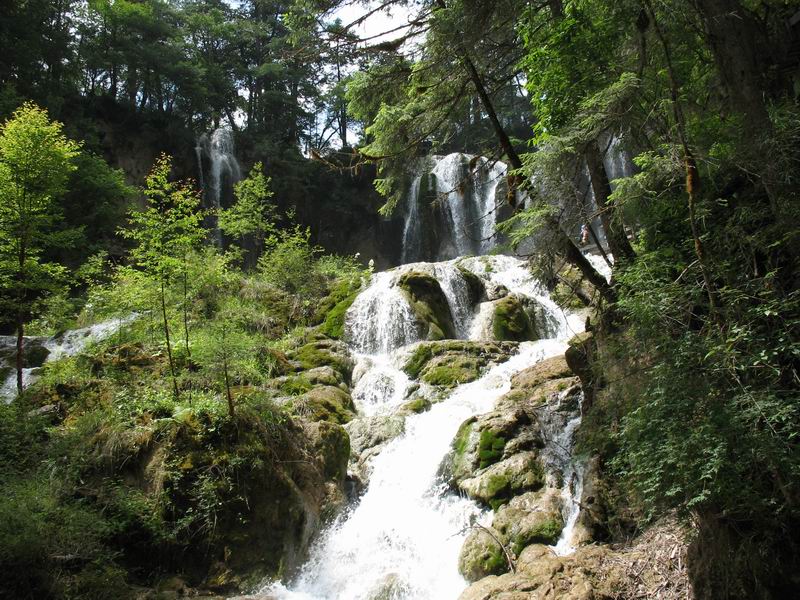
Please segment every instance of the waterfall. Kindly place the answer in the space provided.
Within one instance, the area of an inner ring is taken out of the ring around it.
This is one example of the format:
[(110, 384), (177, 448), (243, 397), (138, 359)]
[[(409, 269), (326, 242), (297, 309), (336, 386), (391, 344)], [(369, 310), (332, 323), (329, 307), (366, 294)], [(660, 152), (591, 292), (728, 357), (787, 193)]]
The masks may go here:
[[(135, 320), (139, 316), (135, 313), (125, 317), (112, 319), (82, 328), (68, 331), (53, 337), (25, 337), (25, 348), (37, 347), (41, 349), (39, 353), (45, 356), (42, 360), (42, 364), (78, 354), (91, 343), (95, 343), (108, 338), (121, 328)], [(0, 387), (0, 401), (10, 402), (17, 396), (16, 371), (13, 367), (13, 359), (16, 354), (16, 336), (0, 336), (0, 371), (6, 368), (11, 370)], [(41, 365), (33, 365), (23, 369), (23, 387), (27, 387), (38, 379)]]
[[(468, 498), (453, 493), (440, 475), (440, 466), (460, 425), (472, 416), (492, 410), (498, 398), (510, 390), (512, 376), (539, 361), (564, 353), (569, 337), (582, 330), (580, 320), (558, 309), (538, 282), (531, 277), (522, 260), (505, 256), (490, 256), (431, 263), (414, 263), (374, 275), (369, 287), (359, 295), (346, 316), (346, 336), (358, 359), (354, 374), (354, 399), (361, 415), (388, 415), (408, 397), (409, 379), (400, 369), (422, 334), (413, 325), (412, 310), (397, 281), (411, 270), (435, 275), (448, 302), (459, 337), (469, 338), (475, 330), (474, 323), (489, 301), (474, 307), (462, 269), (472, 272), (488, 285), (503, 286), (509, 291), (539, 302), (546, 314), (548, 338), (520, 344), (518, 352), (508, 360), (492, 367), (476, 381), (458, 386), (426, 412), (406, 417), (405, 433), (389, 442), (372, 461), (368, 488), (357, 504), (337, 519), (314, 544), (305, 567), (290, 584), (270, 583), (255, 596), (285, 600), (437, 600), (455, 599), (467, 584), (457, 571), (458, 555), (471, 523), (485, 521), (488, 513)], [(567, 447), (577, 423), (560, 427), (555, 441)], [(552, 466), (566, 472), (565, 465), (552, 459)]]
[[(220, 127), (214, 130), (209, 137), (205, 134), (201, 135), (195, 148), (198, 164), (198, 180), (203, 192), (206, 206), (216, 210), (229, 206), (233, 199), (233, 187), (242, 177), (241, 168), (235, 156), (235, 150), (233, 134), (230, 129)], [(204, 175), (203, 156), (208, 156), (209, 165), (208, 178)], [(215, 224), (215, 238), (217, 243), (221, 245), (222, 241), (221, 233)]]
[(505, 179), (507, 165), (498, 161), (492, 163), (484, 157), (475, 157), (459, 153), (453, 153), (445, 156), (435, 156), (420, 162), (406, 196), (402, 247), (402, 263), (423, 260), (445, 260), (465, 255), (485, 254), (495, 247), (494, 229), (497, 223), (497, 188)]
[(422, 176), (420, 175), (414, 178), (407, 196), (407, 206), (404, 225), (402, 245), (401, 260), (403, 264), (419, 260), (423, 258), (422, 246), (423, 224), (420, 218), (420, 209), (419, 205), (421, 200), (419, 196)]

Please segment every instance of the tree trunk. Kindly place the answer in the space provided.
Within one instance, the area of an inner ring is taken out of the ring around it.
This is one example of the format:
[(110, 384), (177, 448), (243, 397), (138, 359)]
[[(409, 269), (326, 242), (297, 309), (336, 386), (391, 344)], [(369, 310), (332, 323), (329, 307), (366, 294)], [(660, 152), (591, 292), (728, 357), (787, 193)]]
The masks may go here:
[(232, 417), (235, 415), (234, 404), (231, 392), (228, 365), (227, 344), (224, 326), (222, 330), (223, 364), (224, 382), (225, 384), (227, 401), (230, 415)]
[(592, 141), (586, 148), (584, 154), (587, 164), (592, 188), (596, 202), (600, 211), (600, 219), (607, 236), (608, 245), (612, 253), (618, 262), (633, 262), (635, 254), (630, 244), (622, 224), (615, 217), (614, 206), (608, 201), (612, 191), (596, 141)]
[(21, 394), (23, 390), (24, 340), (24, 333), (25, 315), (23, 307), (24, 301), (24, 288), (23, 284), (25, 279), (24, 268), (26, 257), (26, 245), (24, 239), (20, 241), (20, 248), (18, 258), (18, 276), (17, 274), (19, 288), (17, 296), (18, 302), (16, 320), (16, 331), (17, 335), (16, 346), (16, 364), (17, 386), (18, 394)]
[(764, 98), (764, 84), (762, 59), (765, 49), (757, 40), (758, 26), (738, 0), (695, 0), (696, 5), (706, 27), (708, 44), (723, 84), (727, 90), (732, 109), (746, 117), (743, 125), (762, 134), (768, 132), (771, 126)]
[(161, 292), (160, 296), (166, 347), (173, 385), (173, 389), (176, 401), (179, 399), (179, 392), (177, 382), (175, 366), (172, 353), (166, 307), (165, 298), (165, 285), (162, 277), (161, 282)]

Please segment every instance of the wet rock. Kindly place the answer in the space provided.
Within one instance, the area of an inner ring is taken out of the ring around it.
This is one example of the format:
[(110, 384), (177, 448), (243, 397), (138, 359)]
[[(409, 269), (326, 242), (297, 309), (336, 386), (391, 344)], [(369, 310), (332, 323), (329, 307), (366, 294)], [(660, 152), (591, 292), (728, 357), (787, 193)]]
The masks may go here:
[(482, 470), (474, 477), (461, 481), (458, 487), (471, 498), (488, 505), (496, 509), (513, 497), (526, 491), (540, 489), (544, 483), (544, 472), (536, 454), (532, 452), (524, 452), (509, 457)]
[(384, 577), (376, 584), (375, 588), (368, 593), (367, 600), (393, 600), (405, 597), (411, 592), (412, 588), (399, 574), (391, 573)]
[(475, 528), (470, 532), (461, 548), (458, 561), (458, 569), (462, 576), (469, 582), (474, 582), (490, 575), (498, 575), (508, 572), (509, 566), (503, 547), (498, 543), (499, 533), (489, 528)]
[(363, 484), (368, 481), (370, 472), (369, 465), (372, 459), (380, 453), (388, 442), (405, 432), (405, 419), (400, 416), (376, 415), (369, 417), (357, 418), (347, 424), (346, 428), (350, 437), (350, 453), (351, 469), (353, 473)]
[(538, 363), (521, 371), (512, 377), (511, 384), (513, 389), (532, 389), (546, 381), (572, 377), (573, 373), (568, 365), (564, 356), (555, 356)]
[(578, 518), (573, 536), (573, 543), (578, 545), (588, 543), (592, 541), (602, 541), (609, 538), (609, 533), (607, 521), (607, 511), (601, 495), (603, 484), (601, 476), (600, 462), (598, 457), (594, 457), (588, 462), (583, 475), (583, 483), (580, 501), (581, 511)]
[(290, 412), (307, 420), (316, 421), (324, 420), (344, 425), (355, 417), (356, 411), (351, 395), (338, 387), (328, 386), (318, 386), (311, 389), (306, 393), (296, 398), (290, 399), (287, 404)]
[(490, 364), (496, 364), (507, 360), (517, 349), (516, 344), (508, 343), (476, 342), (457, 340), (448, 340), (436, 342), (426, 342), (418, 344), (406, 361), (403, 369), (411, 378), (432, 378), (430, 371), (444, 367), (462, 365), (470, 365), (469, 369), (463, 367), (476, 377)]
[(558, 490), (548, 489), (537, 492), (529, 492), (512, 498), (509, 503), (499, 507), (491, 525), (499, 533), (501, 541), (511, 549), (518, 556), (526, 547), (532, 544), (542, 544), (551, 545), (556, 543), (564, 526), (561, 510), (561, 502)]
[(398, 281), (398, 285), (407, 296), (410, 304), (419, 322), (425, 331), (424, 336), (426, 340), (438, 340), (455, 338), (455, 327), (449, 305), (438, 281), (431, 275), (417, 271), (411, 271), (402, 275)]

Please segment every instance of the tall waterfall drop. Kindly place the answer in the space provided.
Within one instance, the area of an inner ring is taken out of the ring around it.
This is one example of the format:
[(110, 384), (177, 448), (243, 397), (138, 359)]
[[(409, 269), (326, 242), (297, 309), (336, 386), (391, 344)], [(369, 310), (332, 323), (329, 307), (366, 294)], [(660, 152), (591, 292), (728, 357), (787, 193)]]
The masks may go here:
[[(198, 181), (203, 191), (206, 207), (214, 209), (219, 209), (230, 205), (233, 198), (233, 187), (235, 183), (242, 179), (241, 168), (236, 158), (233, 134), (230, 129), (219, 127), (212, 132), (210, 136), (206, 134), (201, 135), (195, 148), (198, 164)], [(216, 241), (221, 244), (221, 233), (215, 228)], [(208, 164), (208, 173), (205, 172), (204, 166), (206, 159)]]
[(496, 245), (494, 230), (504, 203), (497, 195), (505, 191), (506, 164), (498, 161), (492, 162), (484, 157), (474, 157), (459, 153), (454, 153), (423, 159), (419, 174), (412, 181), (406, 198), (402, 247), (402, 263), (424, 260), (447, 260), (459, 256), (485, 254)]

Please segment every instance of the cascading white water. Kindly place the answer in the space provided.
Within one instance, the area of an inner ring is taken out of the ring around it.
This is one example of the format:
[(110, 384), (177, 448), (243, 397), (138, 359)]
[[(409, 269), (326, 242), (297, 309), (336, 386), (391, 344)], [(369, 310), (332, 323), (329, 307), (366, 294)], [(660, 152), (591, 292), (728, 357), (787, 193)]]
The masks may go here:
[[(218, 209), (223, 207), (227, 198), (232, 194), (232, 189), (235, 183), (242, 179), (241, 168), (236, 158), (233, 134), (230, 129), (221, 127), (214, 130), (210, 136), (204, 134), (199, 138), (195, 151), (198, 163), (198, 181), (204, 195), (205, 203), (209, 208)], [(204, 153), (208, 157), (209, 165), (208, 178), (204, 172), (203, 161)], [(221, 231), (215, 227), (214, 235), (217, 243), (222, 244)]]
[(542, 451), (542, 457), (547, 469), (548, 486), (554, 488), (561, 487), (562, 513), (564, 525), (559, 538), (552, 548), (556, 555), (564, 555), (573, 552), (572, 538), (579, 514), (579, 503), (583, 485), (583, 462), (573, 455), (574, 437), (581, 420), (580, 405), (571, 389), (560, 394), (557, 403), (544, 405), (539, 411), (539, 421), (545, 441), (545, 446)]
[(464, 267), (482, 278), (539, 301), (549, 315), (551, 339), (522, 343), (517, 354), (492, 368), (478, 380), (456, 387), (449, 396), (426, 412), (407, 417), (404, 434), (388, 443), (372, 461), (368, 488), (356, 506), (339, 518), (313, 546), (309, 560), (299, 575), (287, 588), (282, 584), (271, 584), (260, 593), (284, 600), (370, 600), (381, 598), (396, 600), (443, 600), (456, 598), (467, 584), (457, 571), (458, 554), (472, 522), (485, 520), (485, 511), (470, 500), (450, 492), (439, 474), (440, 466), (461, 423), (469, 417), (492, 410), (496, 400), (510, 389), (511, 376), (539, 361), (564, 352), (567, 339), (582, 329), (579, 321), (561, 313), (526, 270), (522, 261), (509, 257), (495, 256), (440, 263), (415, 263), (375, 275), (369, 288), (360, 295), (347, 314), (347, 331), (352, 346), (361, 353), (354, 374), (354, 399), (362, 415), (388, 414), (403, 401), (409, 380), (399, 368), (419, 337), (409, 318), (411, 309), (396, 284), (403, 273), (414, 270), (436, 275), (453, 313), (460, 322), (455, 329), (469, 333), (475, 314), (469, 303), (468, 289), (455, 281)]
[[(496, 244), (494, 229), (497, 222), (496, 194), (498, 186), (505, 178), (507, 166), (499, 161), (491, 162), (484, 157), (475, 157), (459, 153), (453, 153), (445, 156), (433, 157), (420, 163), (417, 174), (409, 188), (406, 203), (401, 259), (403, 263), (425, 259), (447, 260), (458, 256), (488, 253)], [(435, 184), (435, 208), (431, 213), (433, 220), (426, 232), (421, 210), (430, 210), (420, 204), (430, 199), (421, 197), (421, 179), (432, 174)], [(424, 244), (425, 235), (436, 231), (436, 240), (429, 247)]]
[(422, 232), (423, 225), (420, 218), (419, 195), (422, 176), (418, 175), (414, 179), (411, 184), (407, 198), (407, 206), (404, 225), (401, 256), (401, 263), (404, 264), (421, 258)]
[[(26, 344), (33, 340), (46, 349), (48, 353), (44, 362), (50, 362), (62, 358), (76, 355), (91, 343), (101, 341), (111, 336), (122, 327), (130, 323), (138, 317), (135, 313), (125, 317), (108, 320), (83, 328), (67, 331), (60, 335), (48, 338), (27, 338)], [(13, 368), (0, 388), (0, 399), (8, 403), (17, 396), (16, 372)], [(37, 380), (40, 367), (23, 368), (23, 387), (27, 387)], [(12, 336), (0, 336), (0, 350), (4, 353), (15, 353), (16, 338)]]

